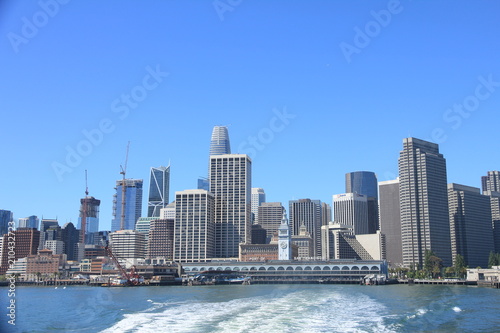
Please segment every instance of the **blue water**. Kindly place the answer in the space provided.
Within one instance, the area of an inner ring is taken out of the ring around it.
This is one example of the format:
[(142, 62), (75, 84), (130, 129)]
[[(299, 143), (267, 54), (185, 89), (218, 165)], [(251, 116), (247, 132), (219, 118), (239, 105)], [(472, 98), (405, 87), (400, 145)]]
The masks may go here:
[[(496, 289), (465, 286), (401, 285), (378, 286), (340, 285), (252, 285), (246, 286), (155, 287), (123, 288), (77, 287), (18, 287), (16, 295), (16, 327), (6, 325), (5, 314), (1, 324), (2, 332), (211, 332), (439, 332), (500, 332), (500, 290)], [(0, 287), (2, 309), (6, 298), (7, 290)]]

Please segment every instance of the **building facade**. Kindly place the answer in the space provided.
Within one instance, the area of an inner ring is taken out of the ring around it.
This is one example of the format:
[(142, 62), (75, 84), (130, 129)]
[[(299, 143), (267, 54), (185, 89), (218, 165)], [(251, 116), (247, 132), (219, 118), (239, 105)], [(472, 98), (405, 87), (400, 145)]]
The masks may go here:
[(169, 203), (170, 170), (170, 165), (166, 167), (162, 166), (157, 168), (153, 167), (150, 170), (150, 182), (149, 186), (148, 209), (148, 213), (147, 217), (159, 217), (161, 209), (166, 207)]
[(87, 196), (79, 201), (81, 202), (78, 223), (78, 229), (82, 230), (82, 220), (85, 219), (85, 232), (80, 232), (80, 242), (87, 244), (92, 244), (88, 238), (90, 233), (99, 232), (99, 213), (100, 201), (91, 196)]
[(212, 133), (211, 139), (210, 150), (210, 156), (220, 155), (227, 154), (231, 154), (230, 142), (229, 138), (228, 129), (226, 126), (214, 126)]
[(482, 176), (481, 178), (482, 184), (482, 189), (483, 193), (487, 191), (498, 192), (500, 192), (500, 172), (498, 171), (488, 171), (486, 176)]
[(229, 154), (227, 155), (216, 155), (210, 157), (210, 192), (214, 195), (215, 203), (215, 219), (216, 227), (215, 232), (216, 238), (215, 243), (216, 251), (215, 256), (218, 258), (239, 258), (239, 243), (251, 244), (251, 160), (247, 155), (235, 154)]
[(38, 229), (39, 225), (39, 221), (38, 217), (33, 215), (25, 218), (19, 218), (18, 223), (18, 228), (33, 228)]
[(7, 210), (0, 209), (0, 236), (8, 233), (9, 222), (12, 222), (13, 220), (13, 214), (11, 211)]
[(399, 184), (399, 179), (379, 182), (379, 199), (380, 221), (380, 232), (385, 235), (386, 243), (386, 252), (387, 260), (390, 266), (398, 266), (403, 264), (402, 249), (401, 223), (400, 208)]
[(174, 236), (174, 219), (156, 219), (151, 222), (149, 232), (149, 236), (147, 248), (147, 257), (150, 258), (164, 257), (168, 260), (173, 260)]
[(40, 231), (33, 228), (22, 228), (12, 232), (10, 236), (15, 238), (15, 249), (9, 249), (9, 242), (13, 242), (9, 238), (8, 234), (3, 234), (2, 239), (0, 253), (0, 275), (5, 274), (11, 264), (13, 264), (15, 260), (37, 254), (40, 238)]
[(209, 191), (198, 190), (188, 190), (176, 192), (176, 214), (174, 230), (174, 261), (181, 262), (191, 262), (202, 261), (214, 257), (215, 251), (215, 236), (214, 197)]
[(284, 211), (284, 208), (280, 202), (265, 202), (258, 208), (259, 212), (259, 224), (262, 228), (266, 230), (266, 243), (269, 244), (273, 235), (277, 233), (279, 228)]
[(259, 224), (258, 217), (259, 206), (266, 201), (266, 196), (263, 188), (252, 188), (251, 191), (251, 202), (252, 222), (255, 224)]
[(457, 254), (463, 255), (466, 264), (470, 267), (487, 267), (489, 254), (494, 248), (493, 231), (489, 197), (480, 193), (480, 189), (468, 186), (456, 184), (448, 184), (449, 211), (452, 255), (454, 261)]
[(144, 259), (146, 256), (146, 238), (144, 234), (136, 231), (137, 230), (118, 230), (118, 231), (110, 233), (110, 243), (109, 245), (113, 253), (117, 258), (124, 259)]
[(446, 160), (440, 152), (437, 144), (414, 138), (404, 138), (403, 143), (403, 149), (400, 153), (399, 161), (400, 199), (403, 264), (408, 267), (422, 267), (427, 249), (433, 251), (435, 255), (442, 259), (444, 266), (451, 266), (452, 262), (449, 214), (448, 203)]
[(369, 234), (368, 207), (367, 195), (355, 193), (345, 193), (343, 194), (333, 195), (334, 217), (334, 222), (350, 226), (355, 235), (365, 234)]
[[(126, 179), (116, 181), (116, 193), (113, 198), (113, 217), (111, 231), (124, 230), (134, 230), (136, 222), (141, 215), (142, 207), (143, 183), (143, 179)], [(124, 220), (122, 227), (122, 215)], [(125, 185), (123, 188), (123, 182)]]
[(293, 235), (298, 235), (300, 230), (301, 225), (305, 225), (307, 230), (313, 239), (314, 245), (314, 257), (321, 257), (321, 227), (323, 223), (321, 200), (301, 199), (298, 200), (290, 200), (289, 205), (290, 223)]

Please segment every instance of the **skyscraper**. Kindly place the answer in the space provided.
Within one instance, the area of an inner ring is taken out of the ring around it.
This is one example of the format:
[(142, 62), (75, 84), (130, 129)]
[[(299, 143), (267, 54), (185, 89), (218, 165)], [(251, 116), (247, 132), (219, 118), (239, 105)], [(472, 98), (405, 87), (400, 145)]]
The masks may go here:
[(488, 171), (486, 176), (482, 176), (481, 178), (482, 184), (482, 189), (483, 193), (487, 191), (489, 191), (500, 192), (500, 172), (498, 171)]
[(452, 264), (449, 214), (448, 207), (446, 160), (440, 152), (437, 144), (414, 138), (404, 138), (403, 143), (403, 149), (400, 153), (399, 162), (400, 196), (403, 264), (408, 267), (412, 265), (416, 267), (422, 267), (426, 250), (430, 250), (443, 260), (443, 265), (448, 266)]
[[(6, 234), (0, 236), (3, 239), (1, 243), (0, 254), (0, 275), (3, 275), (8, 270), (10, 263), (12, 263), (18, 259), (27, 257), (29, 255), (33, 255), (37, 254), (40, 237), (40, 231), (30, 228), (24, 228), (13, 231), (13, 236), (9, 236)], [(10, 237), (14, 237), (15, 241), (15, 251), (11, 251), (9, 248)]]
[(375, 233), (379, 228), (378, 186), (377, 182), (377, 178), (374, 172), (366, 171), (358, 171), (356, 172), (346, 173), (346, 193), (355, 193), (367, 195), (368, 217), (368, 233)]
[[(87, 196), (79, 201), (81, 202), (78, 223), (78, 229), (81, 230), (80, 237), (82, 241), (84, 233), (85, 235), (85, 244), (92, 244), (92, 239), (90, 239), (89, 234), (99, 231), (99, 213), (100, 201), (91, 196)], [(85, 234), (82, 229), (82, 220), (85, 216), (85, 227)]]
[(18, 223), (18, 228), (33, 228), (38, 229), (39, 224), (39, 220), (38, 217), (33, 215), (25, 218), (19, 218)]
[(61, 237), (64, 244), (64, 252), (67, 256), (67, 260), (75, 260), (75, 261), (83, 259), (83, 247), (80, 253), (80, 234), (81, 230), (76, 229), (72, 222), (68, 222), (62, 227), (61, 232), (62, 233)]
[(230, 144), (228, 130), (227, 126), (214, 126), (212, 133), (211, 139), (210, 150), (210, 156), (226, 154), (231, 154)]
[(176, 216), (174, 224), (174, 256), (173, 260), (180, 262), (194, 262), (213, 258), (215, 253), (215, 233), (214, 210), (214, 198), (212, 193), (202, 190), (188, 190), (176, 192)]
[(13, 221), (13, 214), (11, 211), (5, 210), (1, 210), (0, 208), (0, 236), (4, 234), (8, 233), (9, 222)]
[(313, 239), (314, 245), (314, 257), (321, 257), (321, 228), (323, 220), (322, 217), (322, 206), (320, 200), (302, 199), (298, 200), (293, 200), (289, 201), (289, 211), (290, 217), (289, 217), (293, 235), (298, 235), (302, 224), (304, 225)]
[[(136, 220), (141, 216), (142, 206), (143, 182), (142, 179), (125, 179), (125, 191), (124, 230), (133, 230), (135, 227)], [(111, 231), (116, 231), (121, 229), (122, 205), (122, 201), (123, 187), (122, 189), (123, 180), (118, 180), (116, 183), (116, 193), (113, 199), (113, 217)]]
[(165, 219), (156, 219), (151, 221), (149, 232), (149, 238), (147, 244), (147, 257), (151, 259), (159, 257), (163, 257), (167, 260), (173, 260), (173, 253), (174, 231), (174, 219)]
[(402, 251), (401, 220), (400, 212), (399, 179), (379, 182), (380, 214), (380, 232), (385, 235), (386, 241), (386, 257), (389, 264), (395, 266), (403, 264)]
[(251, 191), (251, 205), (252, 219), (253, 223), (258, 224), (259, 224), (258, 219), (258, 213), (259, 207), (262, 203), (266, 201), (266, 197), (265, 194), (264, 189), (260, 188), (252, 188)]
[(463, 256), (466, 264), (470, 267), (487, 267), (488, 263), (488, 258), (490, 251), (494, 251), (492, 220), (490, 206), (490, 197), (480, 194), (481, 189), (452, 183), (448, 185), (450, 227), (451, 231), (451, 245), (453, 260), (458, 253)]
[(334, 217), (334, 222), (349, 226), (355, 235), (365, 234), (369, 234), (368, 219), (368, 204), (366, 195), (355, 193), (346, 193), (342, 194), (333, 195)]
[(278, 232), (278, 228), (279, 228), (284, 211), (284, 208), (280, 202), (265, 202), (258, 208), (260, 217), (259, 220), (259, 224), (262, 228), (266, 230), (266, 243), (269, 244), (274, 234)]
[(39, 250), (42, 250), (45, 244), (45, 240), (48, 240), (46, 232), (50, 227), (55, 227), (59, 226), (57, 219), (44, 219), (42, 216), (42, 220), (40, 222), (40, 226), (39, 230), (40, 230)]
[(210, 192), (215, 196), (216, 250), (216, 257), (221, 258), (239, 258), (239, 243), (251, 244), (251, 160), (247, 155), (235, 154), (228, 154), (226, 155), (215, 155), (210, 157)]
[(152, 167), (150, 171), (149, 197), (148, 204), (148, 217), (160, 217), (160, 209), (166, 207), (169, 202), (169, 195), (170, 173), (170, 165), (167, 167), (161, 166), (157, 168)]

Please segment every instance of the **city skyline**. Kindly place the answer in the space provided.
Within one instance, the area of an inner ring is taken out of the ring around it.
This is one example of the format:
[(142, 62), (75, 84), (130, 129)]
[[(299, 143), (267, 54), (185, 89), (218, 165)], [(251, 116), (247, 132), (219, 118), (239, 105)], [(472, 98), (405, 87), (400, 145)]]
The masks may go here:
[[(0, 208), (14, 212), (14, 220), (34, 215), (77, 224), (79, 207), (85, 188), (84, 170), (88, 170), (88, 185), (93, 196), (101, 201), (100, 230), (111, 229), (113, 189), (124, 161), (127, 142), (131, 140), (127, 177), (148, 181), (150, 167), (172, 163), (170, 193), (196, 188), (197, 178), (206, 176), (211, 129), (216, 124), (229, 124), (232, 152), (251, 155), (253, 171), (252, 186), (265, 188), (268, 202), (281, 202), (286, 208), (289, 200), (308, 198), (330, 203), (332, 194), (344, 192), (344, 173), (364, 170), (376, 172), (379, 182), (394, 179), (398, 172), (397, 161), (401, 138), (414, 137), (437, 142), (448, 163), (448, 182), (481, 188), (481, 177), (500, 168), (497, 140), (493, 140), (500, 106), (500, 69), (494, 52), (500, 45), (495, 29), (500, 4), (481, 0), (473, 3), (445, 1), (435, 4), (406, 1), (392, 2), (301, 2), (285, 5), (279, 2), (243, 3), (221, 14), (210, 3), (176, 2), (142, 4), (111, 2), (100, 5), (102, 11), (87, 3), (60, 4), (56, 13), (27, 37), (24, 25), (44, 9), (37, 3), (4, 2), (0, 46), (5, 62), (1, 77), (3, 97), (0, 101), (5, 127), (0, 133), (4, 156), (11, 161), (0, 164)], [(80, 17), (92, 16), (94, 24), (89, 27)], [(18, 44), (11, 42), (14, 34), (26, 39)], [(147, 208), (147, 198), (144, 194), (142, 206)], [(38, 199), (27, 202), (27, 194)]]

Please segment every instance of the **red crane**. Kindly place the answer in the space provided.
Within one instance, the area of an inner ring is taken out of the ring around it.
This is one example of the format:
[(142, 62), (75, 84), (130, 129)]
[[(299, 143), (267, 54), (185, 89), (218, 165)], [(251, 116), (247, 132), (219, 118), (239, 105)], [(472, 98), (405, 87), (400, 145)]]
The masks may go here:
[(139, 284), (139, 277), (140, 276), (135, 273), (135, 265), (132, 269), (130, 274), (128, 274), (121, 264), (119, 262), (115, 255), (112, 252), (108, 245), (106, 245), (105, 249), (108, 255), (112, 260), (120, 272), (122, 276), (122, 278), (126, 280), (126, 284), (129, 286), (135, 286)]

